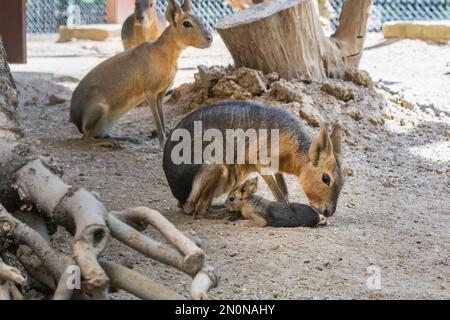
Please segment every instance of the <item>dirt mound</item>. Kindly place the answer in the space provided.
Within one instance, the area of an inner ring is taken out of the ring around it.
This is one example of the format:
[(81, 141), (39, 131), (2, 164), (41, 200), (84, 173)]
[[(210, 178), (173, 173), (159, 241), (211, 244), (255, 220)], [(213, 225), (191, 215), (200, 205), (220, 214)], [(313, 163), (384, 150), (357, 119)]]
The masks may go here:
[(236, 100), (250, 100), (257, 101), (270, 105), (282, 107), (297, 115), (310, 128), (318, 127), (321, 122), (333, 123), (339, 122), (344, 126), (347, 142), (354, 142), (351, 134), (357, 126), (364, 125), (369, 131), (378, 130), (377, 126), (384, 124), (384, 115), (388, 114), (384, 95), (377, 92), (369, 76), (365, 72), (348, 71), (346, 77), (347, 81), (343, 80), (331, 79), (306, 83), (299, 80), (287, 81), (275, 73), (265, 74), (259, 71), (243, 67), (239, 68), (212, 66), (214, 67), (199, 66), (193, 83), (184, 84), (174, 90), (167, 103), (188, 111), (225, 99)]

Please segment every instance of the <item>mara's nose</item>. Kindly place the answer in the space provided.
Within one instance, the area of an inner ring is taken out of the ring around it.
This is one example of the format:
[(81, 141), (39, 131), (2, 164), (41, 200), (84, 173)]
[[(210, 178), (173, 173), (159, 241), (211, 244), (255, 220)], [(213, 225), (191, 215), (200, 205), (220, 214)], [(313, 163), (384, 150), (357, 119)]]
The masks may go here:
[(137, 16), (136, 18), (138, 22), (142, 22), (144, 19), (144, 17), (142, 16)]
[(213, 40), (213, 36), (210, 34), (209, 34), (205, 36), (205, 38), (208, 42), (212, 42)]

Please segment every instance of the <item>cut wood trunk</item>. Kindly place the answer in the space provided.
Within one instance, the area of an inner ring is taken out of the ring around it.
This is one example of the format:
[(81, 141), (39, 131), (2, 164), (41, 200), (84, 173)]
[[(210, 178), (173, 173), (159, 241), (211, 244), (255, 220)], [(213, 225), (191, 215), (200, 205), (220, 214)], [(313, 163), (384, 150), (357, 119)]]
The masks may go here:
[(357, 69), (360, 61), (364, 41), (371, 0), (345, 0), (340, 17), (340, 23), (335, 33), (330, 38), (324, 35), (314, 3), (310, 0), (279, 0), (256, 6), (251, 7), (244, 11), (227, 16), (220, 21), (216, 27), (232, 56), (236, 67), (246, 67), (263, 71), (264, 73), (277, 72), (282, 77), (288, 79), (294, 78), (307, 81), (331, 77), (343, 78), (347, 68)]

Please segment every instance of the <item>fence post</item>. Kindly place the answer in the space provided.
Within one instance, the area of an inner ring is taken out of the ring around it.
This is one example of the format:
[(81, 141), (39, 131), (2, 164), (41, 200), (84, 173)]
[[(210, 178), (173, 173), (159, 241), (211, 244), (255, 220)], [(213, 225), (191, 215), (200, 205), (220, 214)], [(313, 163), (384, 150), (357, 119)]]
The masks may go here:
[(2, 38), (7, 54), (8, 63), (26, 63), (27, 59), (26, 40), (26, 0), (0, 0), (0, 35)]
[(123, 23), (128, 16), (134, 11), (134, 6), (135, 0), (106, 0), (106, 9), (107, 23)]

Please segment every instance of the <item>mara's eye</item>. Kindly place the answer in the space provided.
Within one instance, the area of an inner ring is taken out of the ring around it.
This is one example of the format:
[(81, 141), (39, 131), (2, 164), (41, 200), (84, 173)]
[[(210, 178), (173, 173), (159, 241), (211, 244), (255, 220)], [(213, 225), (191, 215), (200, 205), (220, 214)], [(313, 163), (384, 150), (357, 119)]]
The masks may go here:
[(193, 26), (191, 22), (189, 21), (184, 21), (183, 23), (183, 27), (188, 28), (192, 28)]
[(330, 185), (330, 180), (331, 180), (329, 175), (324, 173), (323, 172), (322, 178), (322, 182), (328, 185)]
[(235, 201), (234, 200), (234, 197), (230, 197), (229, 200), (231, 202)]

